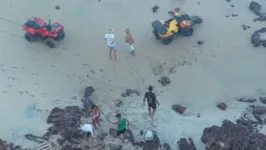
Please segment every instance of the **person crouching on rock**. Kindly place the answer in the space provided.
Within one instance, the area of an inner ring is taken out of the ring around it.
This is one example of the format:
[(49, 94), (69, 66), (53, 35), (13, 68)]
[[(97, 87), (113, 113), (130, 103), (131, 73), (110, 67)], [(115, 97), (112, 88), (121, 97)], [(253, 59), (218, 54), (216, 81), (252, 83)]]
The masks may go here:
[(125, 142), (124, 139), (126, 138), (126, 134), (127, 126), (129, 126), (129, 122), (126, 118), (122, 118), (121, 114), (119, 113), (115, 115), (117, 116), (115, 117), (119, 120), (117, 121), (112, 122), (113, 124), (117, 124), (117, 136), (122, 140), (120, 141)]
[(100, 117), (101, 111), (97, 105), (93, 104), (91, 107), (90, 114), (93, 124), (94, 127), (97, 128), (97, 125), (100, 126)]
[[(160, 104), (157, 100), (156, 94), (151, 91), (153, 91), (153, 87), (151, 86), (149, 86), (148, 90), (150, 91), (146, 92), (143, 100), (143, 105), (145, 105), (145, 101), (147, 98), (148, 107), (148, 111), (151, 118), (152, 120), (153, 118), (153, 117), (156, 111), (156, 106), (157, 108), (156, 104), (160, 105)], [(151, 113), (151, 109), (153, 110)]]

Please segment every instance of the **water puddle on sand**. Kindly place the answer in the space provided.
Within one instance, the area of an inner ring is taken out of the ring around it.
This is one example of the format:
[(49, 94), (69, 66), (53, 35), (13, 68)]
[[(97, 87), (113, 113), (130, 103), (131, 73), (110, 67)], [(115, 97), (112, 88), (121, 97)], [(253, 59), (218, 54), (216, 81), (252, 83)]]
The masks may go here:
[(32, 104), (28, 106), (27, 107), (25, 111), (25, 115), (29, 118), (32, 118), (37, 116), (37, 112), (36, 105), (34, 104)]

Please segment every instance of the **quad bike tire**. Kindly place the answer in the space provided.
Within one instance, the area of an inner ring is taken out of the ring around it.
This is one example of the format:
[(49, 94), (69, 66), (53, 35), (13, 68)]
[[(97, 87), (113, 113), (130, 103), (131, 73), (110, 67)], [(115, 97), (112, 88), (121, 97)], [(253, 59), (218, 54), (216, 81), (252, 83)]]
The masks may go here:
[(191, 20), (193, 23), (194, 24), (201, 24), (203, 21), (201, 17), (197, 16), (191, 16)]
[(183, 30), (183, 35), (186, 36), (191, 36), (193, 33), (194, 29), (190, 27), (188, 28)]
[(170, 37), (161, 38), (161, 42), (165, 45), (169, 45), (172, 41), (173, 40), (173, 36), (168, 36)]
[(157, 40), (161, 39), (158, 33), (155, 29), (153, 29), (153, 33)]
[(50, 48), (55, 48), (55, 40), (51, 38), (46, 38), (48, 39), (45, 39), (44, 43)]
[(33, 42), (35, 38), (33, 37), (35, 36), (29, 33), (27, 31), (24, 36), (27, 41), (29, 42)]

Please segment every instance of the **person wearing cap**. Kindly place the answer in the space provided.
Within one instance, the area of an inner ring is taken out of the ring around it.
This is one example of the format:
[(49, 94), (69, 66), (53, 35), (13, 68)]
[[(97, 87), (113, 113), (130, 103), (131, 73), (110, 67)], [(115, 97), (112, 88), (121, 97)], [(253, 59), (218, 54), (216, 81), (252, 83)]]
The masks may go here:
[(116, 60), (117, 58), (117, 52), (115, 38), (114, 33), (114, 29), (110, 28), (110, 30), (109, 28), (107, 32), (104, 36), (104, 38), (107, 42), (107, 45), (109, 49), (109, 58), (112, 59), (112, 53), (114, 56)]
[(131, 33), (129, 28), (126, 28), (125, 31), (126, 35), (125, 36), (125, 41), (128, 46), (129, 50), (130, 50), (130, 54), (133, 56), (135, 55), (135, 49), (133, 44), (134, 42), (134, 40)]
[[(153, 91), (153, 87), (151, 86), (149, 86), (148, 90), (150, 91), (146, 92), (143, 100), (143, 105), (145, 105), (145, 102), (147, 98), (148, 107), (148, 111), (151, 118), (152, 120), (153, 118), (153, 117), (156, 111), (157, 106), (156, 104), (160, 105), (160, 104), (157, 100), (156, 94), (153, 92), (151, 91)], [(152, 113), (151, 111), (152, 108)]]

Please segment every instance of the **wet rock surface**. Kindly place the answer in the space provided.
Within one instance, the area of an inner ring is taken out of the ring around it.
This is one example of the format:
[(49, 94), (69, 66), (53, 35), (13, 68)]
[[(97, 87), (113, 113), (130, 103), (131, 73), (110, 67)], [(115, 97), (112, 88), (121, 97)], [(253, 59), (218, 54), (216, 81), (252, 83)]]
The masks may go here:
[(23, 136), (27, 139), (38, 143), (42, 143), (49, 140), (47, 137), (42, 137), (31, 134), (27, 134)]
[(217, 103), (217, 107), (222, 110), (226, 110), (227, 109), (227, 105), (223, 102), (218, 104)]
[(0, 150), (24, 150), (19, 146), (17, 146), (12, 143), (9, 143), (5, 141), (0, 138)]
[(165, 86), (171, 83), (171, 81), (167, 76), (163, 76), (163, 78), (162, 76), (160, 80), (157, 81), (160, 82), (162, 86)]
[(108, 144), (109, 150), (122, 150), (123, 148), (123, 146), (121, 145), (112, 144)]
[(136, 95), (139, 96), (140, 94), (137, 90), (133, 89), (126, 89), (126, 91), (120, 95), (123, 97), (128, 97)]
[(80, 121), (82, 114), (81, 109), (77, 106), (68, 106), (63, 109), (56, 107), (53, 109), (48, 117), (47, 122), (48, 124), (52, 124), (53, 126), (50, 127), (45, 135), (45, 136), (49, 137), (52, 135), (57, 134), (61, 135), (61, 137), (69, 141), (72, 141), (72, 137), (74, 139), (79, 139), (83, 137), (83, 133), (80, 128)]
[(64, 146), (59, 150), (82, 150), (82, 148), (77, 148), (70, 145), (66, 145)]
[(116, 101), (114, 102), (116, 107), (120, 107), (122, 104), (123, 103), (121, 99), (116, 99), (118, 100), (114, 100)]
[(176, 104), (172, 106), (172, 109), (176, 112), (180, 114), (183, 114), (187, 108), (177, 104)]
[(157, 134), (154, 134), (154, 139), (151, 141), (145, 142), (143, 146), (143, 150), (159, 150), (160, 146), (160, 140)]
[(239, 121), (236, 124), (228, 120), (224, 120), (221, 127), (215, 125), (211, 127), (207, 128), (204, 129), (203, 134), (201, 138), (201, 140), (206, 146), (205, 150), (227, 150), (234, 149), (249, 150), (253, 149), (262, 150), (266, 149), (266, 135), (259, 133), (255, 132), (255, 129), (251, 126), (245, 126), (241, 123)]
[(156, 5), (152, 7), (152, 12), (154, 13), (158, 11), (159, 7), (160, 6)]
[(264, 106), (254, 106), (253, 108), (253, 112), (254, 114), (263, 115), (261, 114), (266, 114), (266, 107)]
[(171, 148), (169, 144), (165, 143), (164, 144), (160, 146), (160, 150), (171, 150)]
[(255, 102), (258, 101), (254, 98), (239, 98), (236, 100), (240, 102), (253, 103)]
[(259, 100), (264, 104), (266, 104), (266, 97), (259, 97)]
[(254, 1), (252, 1), (249, 6), (249, 8), (254, 14), (259, 16), (260, 14), (261, 9), (261, 5), (258, 3)]
[(192, 139), (193, 138), (189, 138), (189, 140), (188, 140), (185, 138), (181, 138), (177, 143), (178, 146), (180, 150), (197, 150)]

